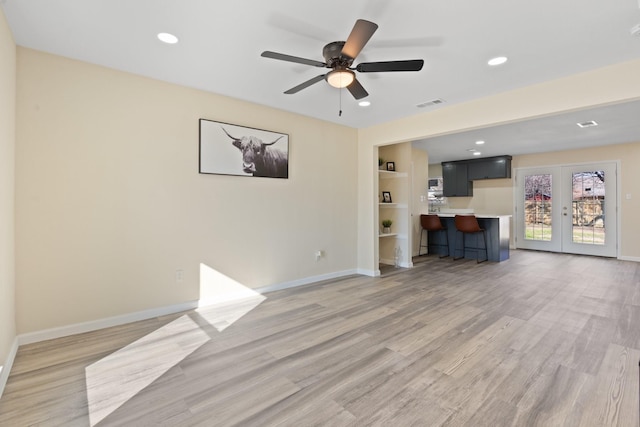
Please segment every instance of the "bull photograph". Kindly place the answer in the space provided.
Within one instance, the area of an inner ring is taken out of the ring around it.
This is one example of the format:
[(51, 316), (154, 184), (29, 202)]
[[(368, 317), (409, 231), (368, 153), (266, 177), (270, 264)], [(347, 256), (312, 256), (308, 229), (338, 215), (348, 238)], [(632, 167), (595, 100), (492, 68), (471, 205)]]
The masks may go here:
[(264, 130), (251, 128), (204, 119), (200, 119), (199, 131), (200, 135), (199, 170), (200, 174), (216, 174), (276, 178), (288, 178), (288, 154), (289, 136), (285, 134)]

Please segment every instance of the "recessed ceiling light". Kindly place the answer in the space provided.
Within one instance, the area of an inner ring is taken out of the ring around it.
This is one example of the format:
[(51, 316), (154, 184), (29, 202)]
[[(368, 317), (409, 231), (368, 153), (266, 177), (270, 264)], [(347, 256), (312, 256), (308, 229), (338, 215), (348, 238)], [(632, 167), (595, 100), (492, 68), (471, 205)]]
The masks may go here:
[(578, 126), (582, 128), (593, 127), (598, 126), (598, 123), (594, 121), (587, 121), (585, 122), (577, 123)]
[(419, 108), (423, 108), (429, 106), (439, 105), (445, 103), (446, 101), (440, 98), (437, 98), (432, 100), (426, 101), (416, 105)]
[(500, 57), (495, 57), (491, 59), (488, 61), (488, 65), (493, 66), (495, 66), (503, 64), (506, 62), (507, 62), (508, 58), (504, 56), (498, 56)]
[(158, 39), (163, 42), (169, 44), (175, 44), (178, 42), (178, 38), (174, 35), (169, 33), (164, 32), (157, 34)]
[(482, 152), (477, 151), (473, 152), (474, 157), (475, 156), (478, 156), (482, 154), (480, 153)]
[(481, 140), (479, 140), (474, 143), (477, 145), (481, 145), (485, 143), (485, 141)]
[(368, 101), (360, 101), (358, 105), (362, 107), (367, 107), (371, 105), (372, 104)]

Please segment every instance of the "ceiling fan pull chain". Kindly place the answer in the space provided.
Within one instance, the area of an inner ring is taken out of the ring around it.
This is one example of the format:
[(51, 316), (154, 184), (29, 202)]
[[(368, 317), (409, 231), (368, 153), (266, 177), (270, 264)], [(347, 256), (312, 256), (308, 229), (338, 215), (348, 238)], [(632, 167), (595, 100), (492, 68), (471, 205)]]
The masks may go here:
[(342, 113), (342, 94), (343, 90), (341, 87), (339, 90), (339, 117), (341, 117)]

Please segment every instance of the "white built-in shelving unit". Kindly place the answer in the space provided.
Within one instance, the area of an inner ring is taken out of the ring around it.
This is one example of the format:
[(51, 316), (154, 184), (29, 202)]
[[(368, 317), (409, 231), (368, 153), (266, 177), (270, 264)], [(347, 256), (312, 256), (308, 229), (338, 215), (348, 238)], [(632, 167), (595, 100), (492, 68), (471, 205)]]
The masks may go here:
[[(410, 235), (409, 182), (409, 174), (411, 150), (410, 143), (379, 147), (378, 155), (386, 160), (378, 171), (378, 239), (378, 257), (380, 263), (394, 265), (396, 261), (395, 256), (399, 254), (399, 267), (412, 267), (409, 233)], [(382, 222), (385, 218), (393, 221), (390, 233), (382, 233)], [(390, 191), (392, 203), (382, 203), (382, 195), (383, 191)], [(394, 161), (395, 171), (386, 170), (386, 161)]]

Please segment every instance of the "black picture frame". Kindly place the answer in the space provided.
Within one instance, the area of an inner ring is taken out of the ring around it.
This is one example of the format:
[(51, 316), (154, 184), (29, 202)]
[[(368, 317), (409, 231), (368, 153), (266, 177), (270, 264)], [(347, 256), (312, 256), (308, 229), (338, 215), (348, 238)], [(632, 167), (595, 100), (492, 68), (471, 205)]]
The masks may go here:
[(200, 118), (199, 123), (199, 174), (211, 174), (288, 179), (289, 167), (289, 135), (282, 133)]
[(391, 193), (388, 191), (383, 191), (382, 194), (382, 203), (392, 203)]
[(395, 171), (395, 163), (393, 162), (387, 162), (386, 165), (386, 170), (389, 171)]

